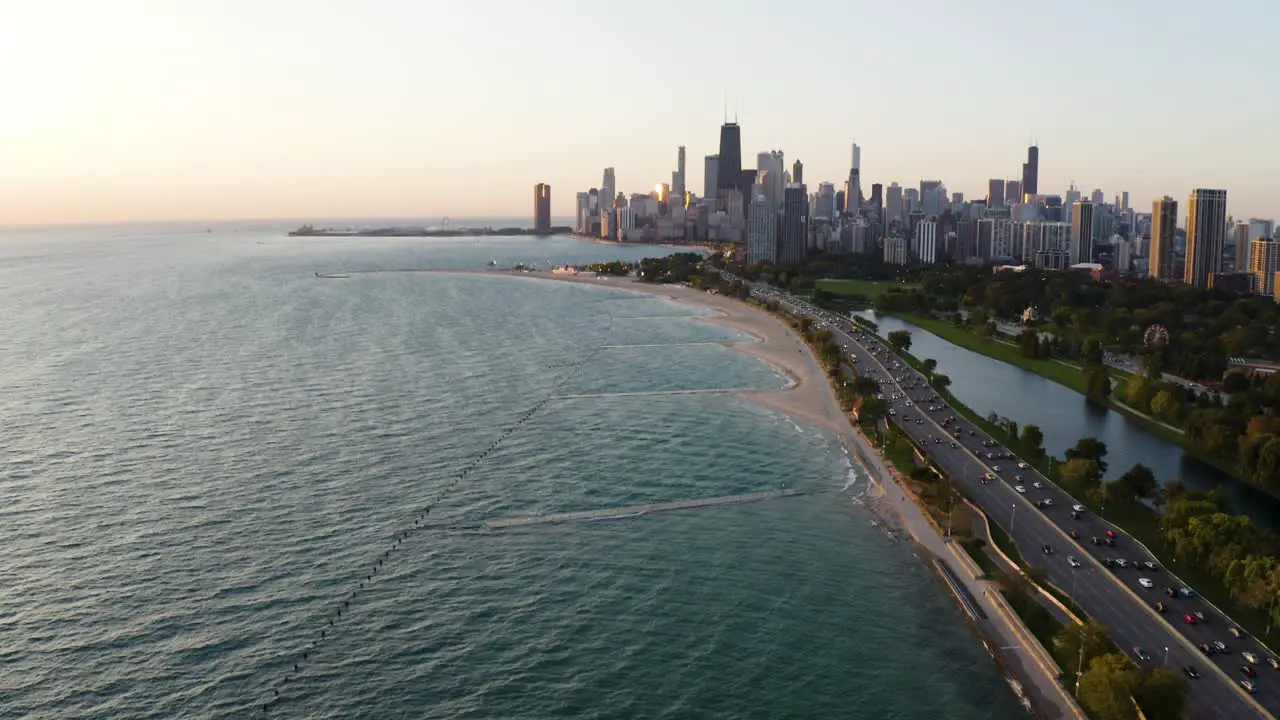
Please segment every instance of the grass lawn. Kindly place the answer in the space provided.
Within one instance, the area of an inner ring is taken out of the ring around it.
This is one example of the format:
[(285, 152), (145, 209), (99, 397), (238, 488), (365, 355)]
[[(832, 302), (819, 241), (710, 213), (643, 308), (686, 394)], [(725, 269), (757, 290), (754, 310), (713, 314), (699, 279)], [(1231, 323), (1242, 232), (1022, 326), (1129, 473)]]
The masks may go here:
[(820, 279), (815, 282), (815, 287), (837, 295), (860, 295), (872, 300), (891, 288), (910, 289), (918, 286), (914, 283), (908, 284), (886, 281), (875, 281), (855, 279)]
[(984, 339), (966, 327), (957, 327), (949, 321), (920, 315), (902, 314), (901, 318), (958, 346), (1035, 373), (1084, 394), (1085, 388), (1085, 379), (1078, 367), (1049, 359), (1028, 358), (1023, 356), (1018, 346), (995, 339)]

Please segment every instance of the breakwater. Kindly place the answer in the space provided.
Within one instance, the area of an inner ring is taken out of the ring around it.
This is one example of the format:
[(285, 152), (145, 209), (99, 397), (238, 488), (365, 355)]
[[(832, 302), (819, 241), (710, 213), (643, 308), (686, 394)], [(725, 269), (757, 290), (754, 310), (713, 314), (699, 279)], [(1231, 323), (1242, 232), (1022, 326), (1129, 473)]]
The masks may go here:
[(485, 528), (489, 530), (497, 530), (536, 525), (635, 517), (654, 513), (752, 502), (810, 494), (810, 491), (792, 490), (778, 490), (716, 497), (627, 506), (543, 515), (500, 518), (486, 521)]

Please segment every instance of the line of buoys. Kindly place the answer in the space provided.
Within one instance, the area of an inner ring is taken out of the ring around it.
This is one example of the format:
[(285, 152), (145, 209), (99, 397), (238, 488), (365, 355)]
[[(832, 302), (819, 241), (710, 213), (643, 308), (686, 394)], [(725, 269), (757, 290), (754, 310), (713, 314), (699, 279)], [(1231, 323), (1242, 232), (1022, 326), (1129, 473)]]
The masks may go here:
[[(577, 371), (596, 357), (602, 350), (612, 329), (614, 317), (605, 307), (609, 322), (602, 336), (589, 353), (574, 362), (566, 364), (567, 371), (553, 381), (548, 394), (519, 416), (515, 423), (508, 427), (478, 456), (474, 458), (424, 506), (420, 509), (411, 526), (396, 531), (392, 536), (392, 544), (372, 566), (366, 577), (336, 611), (335, 615), (328, 618), (327, 628), (336, 628), (334, 617), (342, 619), (344, 609), (350, 609), (351, 603), (372, 580), (391, 552), (398, 549), (406, 538), (424, 528), (421, 524), (450, 491), (506, 439), (553, 400), (561, 386), (572, 378)], [(326, 629), (320, 629), (318, 639), (303, 648), (295, 657), (293, 673), (301, 673), (310, 657), (331, 639)], [(272, 688), (272, 697), (262, 705), (262, 716), (267, 717), (272, 706), (283, 701), (280, 689), (292, 680), (293, 675), (285, 675), (278, 685)]]

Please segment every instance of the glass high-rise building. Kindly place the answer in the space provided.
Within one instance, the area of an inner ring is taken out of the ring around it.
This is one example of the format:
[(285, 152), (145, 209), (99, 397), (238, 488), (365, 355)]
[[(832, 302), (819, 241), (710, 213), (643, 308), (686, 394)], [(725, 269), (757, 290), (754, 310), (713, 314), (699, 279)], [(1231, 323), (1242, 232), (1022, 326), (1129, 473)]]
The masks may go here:
[(1175, 263), (1174, 246), (1178, 207), (1176, 200), (1166, 196), (1153, 202), (1151, 234), (1148, 255), (1148, 273), (1150, 277), (1163, 281), (1172, 281), (1177, 279)]
[(1222, 272), (1223, 256), (1226, 232), (1226, 190), (1197, 188), (1192, 191), (1189, 198), (1187, 230), (1186, 262), (1183, 282), (1202, 288), (1208, 288), (1210, 274)]
[(540, 183), (535, 186), (535, 197), (534, 230), (537, 235), (547, 235), (551, 233), (551, 189), (549, 184)]
[(736, 188), (740, 178), (742, 167), (740, 126), (735, 122), (726, 122), (721, 126), (718, 160), (717, 183), (717, 190), (732, 190)]
[(1027, 161), (1023, 164), (1022, 173), (1021, 188), (1024, 196), (1033, 196), (1038, 194), (1038, 160), (1039, 158), (1038, 147), (1033, 145), (1028, 147), (1027, 156)]

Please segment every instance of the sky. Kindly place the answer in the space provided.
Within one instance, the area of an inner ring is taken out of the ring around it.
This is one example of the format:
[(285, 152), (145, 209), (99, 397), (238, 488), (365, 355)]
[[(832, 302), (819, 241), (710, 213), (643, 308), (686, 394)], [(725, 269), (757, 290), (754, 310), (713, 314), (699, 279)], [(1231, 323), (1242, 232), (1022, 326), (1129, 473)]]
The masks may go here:
[(1029, 139), (1039, 142), (1041, 193), (1102, 188), (1108, 199), (1126, 189), (1140, 211), (1166, 193), (1183, 202), (1193, 187), (1226, 188), (1230, 215), (1280, 216), (1279, 56), (1274, 37), (1280, 6), (1273, 0), (1146, 0), (1109, 1), (888, 0), (651, 0), (629, 3), (564, 0), (0, 0), (0, 225), (53, 223), (271, 218), (532, 216), (534, 183), (551, 184), (554, 216), (572, 216), (575, 192), (600, 185), (603, 167), (615, 166), (620, 190), (645, 193), (675, 170), (677, 146), (688, 147), (688, 188), (701, 191), (704, 155), (716, 152), (726, 97), (742, 128), (744, 165), (769, 148), (803, 161), (808, 185), (847, 178), (851, 141), (862, 146), (862, 185), (942, 179), (950, 190), (981, 198), (991, 177), (1018, 178)]

